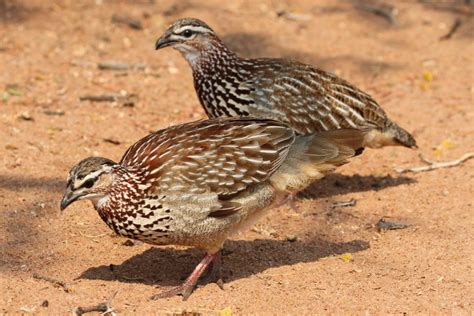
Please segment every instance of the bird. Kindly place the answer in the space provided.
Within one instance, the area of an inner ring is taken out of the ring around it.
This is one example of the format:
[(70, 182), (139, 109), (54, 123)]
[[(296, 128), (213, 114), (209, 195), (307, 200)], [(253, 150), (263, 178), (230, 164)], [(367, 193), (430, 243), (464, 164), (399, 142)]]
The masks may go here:
[(397, 145), (413, 148), (417, 147), (414, 137), (390, 119), (378, 103), (369, 95), (348, 82), (328, 72), (294, 60), (270, 58), (246, 59), (240, 57), (225, 45), (213, 30), (203, 21), (193, 18), (184, 18), (174, 21), (157, 40), (155, 46), (156, 50), (171, 47), (179, 51), (189, 63), (192, 69), (195, 89), (201, 104), (209, 118), (239, 116), (272, 119), (284, 122), (293, 128), (297, 134), (305, 135), (317, 132), (343, 128), (368, 128), (372, 131), (366, 135), (364, 146), (374, 148)]
[(80, 161), (68, 173), (66, 188), (60, 203), (61, 212), (78, 200), (90, 200), (101, 218), (116, 234), (154, 245), (179, 245), (199, 248), (205, 251), (205, 256), (183, 284), (152, 296), (152, 300), (182, 294), (184, 301), (190, 296), (203, 272), (209, 271), (208, 276), (222, 287), (221, 262), (221, 250), (226, 239), (236, 233), (247, 229), (268, 211), (283, 204), (291, 192), (300, 190), (336, 167), (348, 162), (348, 159), (361, 153), (366, 130), (343, 129), (307, 135), (296, 135), (292, 128), (279, 121), (249, 118), (217, 118), (180, 124), (156, 131), (138, 141), (129, 148), (118, 163), (104, 157), (90, 157)]

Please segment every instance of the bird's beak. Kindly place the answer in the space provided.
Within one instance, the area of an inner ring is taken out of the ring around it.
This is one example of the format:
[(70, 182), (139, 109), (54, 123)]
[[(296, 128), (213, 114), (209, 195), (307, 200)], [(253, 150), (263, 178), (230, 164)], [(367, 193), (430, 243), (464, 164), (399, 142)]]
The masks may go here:
[(177, 41), (170, 39), (168, 32), (167, 32), (157, 40), (155, 44), (155, 48), (156, 50), (167, 47), (171, 45)]
[(81, 194), (77, 194), (75, 193), (68, 187), (65, 192), (61, 201), (60, 206), (60, 210), (62, 211), (68, 207), (66, 206), (68, 206), (77, 200), (77, 199), (81, 197)]

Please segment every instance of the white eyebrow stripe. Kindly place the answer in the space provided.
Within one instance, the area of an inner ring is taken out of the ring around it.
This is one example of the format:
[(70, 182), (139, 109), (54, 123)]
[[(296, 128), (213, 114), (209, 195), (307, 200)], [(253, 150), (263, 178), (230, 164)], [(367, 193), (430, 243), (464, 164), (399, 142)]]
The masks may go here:
[(174, 34), (178, 35), (182, 33), (184, 30), (188, 29), (194, 31), (198, 33), (210, 33), (211, 31), (207, 28), (200, 26), (196, 26), (186, 25), (176, 30), (175, 29)]

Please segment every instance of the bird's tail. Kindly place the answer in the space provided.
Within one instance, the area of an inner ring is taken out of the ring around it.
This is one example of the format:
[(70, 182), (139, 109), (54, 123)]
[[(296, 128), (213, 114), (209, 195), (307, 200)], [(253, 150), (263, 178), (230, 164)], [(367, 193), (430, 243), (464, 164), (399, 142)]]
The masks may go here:
[(362, 153), (364, 144), (364, 139), (369, 131), (365, 129), (339, 129), (320, 133), (302, 136), (297, 136), (294, 143), (291, 147), (284, 163), (275, 174), (271, 176), (270, 180), (273, 186), (278, 190), (286, 192), (291, 192), (300, 191), (316, 180), (322, 178), (324, 174), (335, 169), (335, 168), (348, 162), (347, 159)]

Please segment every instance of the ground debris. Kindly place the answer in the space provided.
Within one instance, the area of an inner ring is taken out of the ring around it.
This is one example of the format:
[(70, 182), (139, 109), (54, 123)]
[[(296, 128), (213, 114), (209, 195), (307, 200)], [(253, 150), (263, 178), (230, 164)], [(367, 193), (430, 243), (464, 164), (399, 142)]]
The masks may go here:
[(451, 27), (448, 33), (444, 35), (439, 38), (440, 41), (447, 40), (451, 38), (459, 28), (462, 24), (462, 20), (458, 18), (457, 18)]
[(22, 92), (21, 92), (18, 84), (13, 83), (11, 84), (6, 84), (5, 89), (5, 91), (8, 95), (13, 96), (21, 96), (23, 95)]
[(340, 201), (332, 203), (329, 207), (331, 210), (340, 207), (346, 207), (355, 206), (357, 204), (357, 200), (353, 199), (349, 199), (351, 200), (344, 201)]
[(132, 29), (138, 30), (142, 30), (143, 28), (142, 22), (140, 20), (127, 15), (122, 15), (114, 14), (111, 19), (113, 23), (126, 25)]
[(120, 145), (121, 143), (121, 141), (111, 138), (104, 138), (103, 141), (109, 143), (113, 144), (114, 145)]
[(136, 94), (129, 94), (126, 92), (123, 93), (117, 94), (112, 94), (90, 95), (84, 95), (79, 97), (80, 102), (81, 101), (102, 102), (116, 102), (124, 106), (128, 106), (133, 107), (138, 100), (138, 95)]
[(121, 62), (107, 61), (105, 62), (98, 62), (97, 67), (101, 70), (113, 70), (118, 71), (137, 70), (145, 70), (147, 65), (143, 64), (129, 64)]
[(103, 102), (114, 102), (116, 101), (118, 96), (115, 94), (105, 94), (101, 95), (88, 95), (80, 96), (79, 99), (81, 101)]
[(123, 246), (127, 246), (129, 247), (141, 245), (144, 243), (138, 240), (127, 239), (126, 241), (122, 243)]
[(7, 144), (6, 146), (5, 144), (5, 149), (10, 150), (16, 150), (20, 149), (16, 146), (11, 144)]
[(443, 162), (438, 162), (430, 161), (420, 156), (423, 162), (428, 165), (423, 166), (419, 166), (403, 168), (395, 168), (395, 171), (399, 173), (414, 172), (412, 173), (424, 172), (442, 168), (447, 168), (457, 166), (470, 159), (474, 157), (474, 152), (470, 152), (465, 154), (459, 158), (454, 160)]
[(71, 289), (67, 283), (63, 281), (45, 276), (40, 275), (36, 273), (34, 273), (33, 276), (34, 279), (43, 280), (52, 283), (52, 284), (57, 286), (62, 287), (65, 292), (71, 292)]
[(295, 235), (287, 235), (286, 237), (285, 235), (285, 240), (289, 242), (296, 242), (298, 239), (299, 238)]
[(398, 25), (398, 21), (396, 17), (398, 10), (391, 5), (384, 3), (380, 3), (379, 1), (375, 1), (359, 0), (360, 1), (355, 1), (354, 6), (357, 9), (363, 11), (380, 16), (384, 18), (392, 25)]
[(44, 109), (43, 114), (50, 116), (61, 116), (65, 115), (65, 112), (60, 110), (45, 110)]
[(347, 262), (346, 263), (354, 260), (354, 259), (351, 253), (344, 253), (340, 255), (339, 256), (339, 260), (340, 258), (343, 262)]
[(117, 315), (111, 305), (111, 303), (114, 298), (118, 292), (117, 290), (108, 300), (107, 302), (96, 304), (98, 305), (82, 307), (78, 307), (73, 310), (73, 314), (78, 316), (82, 315), (86, 313), (95, 312), (99, 312), (103, 313), (100, 315)]
[(375, 226), (376, 228), (379, 232), (388, 230), (392, 230), (403, 229), (412, 226), (411, 224), (407, 224), (399, 222), (390, 221), (384, 220), (386, 219), (382, 217), (377, 223)]
[(35, 313), (35, 311), (37, 307), (38, 306), (33, 306), (31, 307), (27, 306), (23, 306), (19, 308), (20, 312), (29, 313)]
[(283, 10), (279, 10), (281, 11), (276, 12), (277, 17), (285, 18), (286, 19), (292, 21), (308, 21), (311, 19), (311, 15), (307, 14), (305, 14), (290, 12)]
[(34, 119), (30, 114), (29, 112), (22, 112), (22, 113), (18, 115), (18, 119), (20, 120), (27, 121), (34, 121)]

